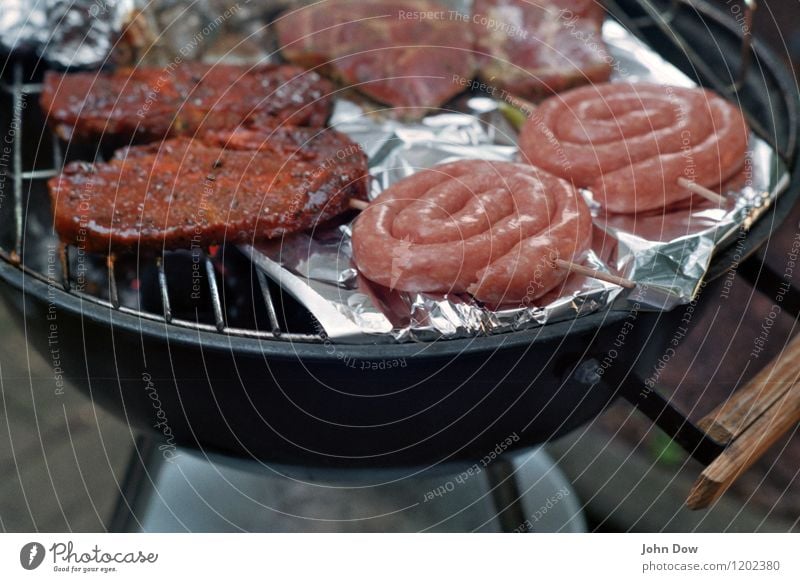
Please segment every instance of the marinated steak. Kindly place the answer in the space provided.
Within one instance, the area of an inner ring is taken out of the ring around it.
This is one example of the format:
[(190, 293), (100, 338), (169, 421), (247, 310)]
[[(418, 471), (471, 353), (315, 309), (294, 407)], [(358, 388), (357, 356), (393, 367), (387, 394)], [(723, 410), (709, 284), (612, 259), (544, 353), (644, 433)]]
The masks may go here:
[(407, 116), (422, 116), (427, 108), (438, 107), (463, 90), (464, 85), (458, 79), (471, 79), (475, 72), (475, 60), (472, 53), (473, 38), (468, 16), (458, 16), (446, 7), (426, 0), (385, 0), (366, 2), (359, 0), (331, 0), (285, 14), (275, 22), (283, 54), (288, 60), (306, 67), (318, 67), (327, 74), (379, 102), (396, 107), (415, 108), (404, 112)]
[(534, 2), (527, 0), (474, 0), (473, 15), (480, 74), (483, 80), (516, 96), (531, 99), (558, 92), (577, 85), (607, 81), (611, 71), (611, 60), (601, 36), (604, 9), (596, 0), (541, 0)]
[(153, 68), (120, 69), (111, 74), (90, 72), (64, 74), (49, 72), (45, 76), (41, 104), (50, 124), (62, 139), (96, 140), (110, 135), (116, 144), (145, 143), (169, 137), (192, 136), (201, 131), (231, 129), (244, 125), (251, 127), (280, 124), (307, 126), (324, 126), (331, 110), (331, 84), (314, 73), (293, 66), (261, 65), (253, 67), (186, 63), (161, 69)]
[(347, 210), (350, 198), (366, 198), (368, 179), (366, 157), (358, 145), (337, 131), (290, 127), (281, 127), (271, 131), (239, 129), (233, 132), (209, 132), (198, 138), (173, 138), (160, 143), (121, 149), (109, 163), (74, 162), (67, 165), (61, 175), (50, 179), (49, 186), (56, 230), (63, 241), (88, 251), (124, 250), (137, 248), (170, 249), (204, 247), (225, 242), (251, 243), (312, 227)]

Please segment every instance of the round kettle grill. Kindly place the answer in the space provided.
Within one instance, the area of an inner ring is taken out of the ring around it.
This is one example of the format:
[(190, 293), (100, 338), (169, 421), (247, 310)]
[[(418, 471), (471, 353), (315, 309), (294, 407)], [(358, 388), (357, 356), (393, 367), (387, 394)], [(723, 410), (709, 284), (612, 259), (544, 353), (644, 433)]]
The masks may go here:
[[(641, 349), (621, 350), (602, 376), (596, 373), (629, 313), (612, 311), (496, 336), (386, 345), (335, 343), (319, 332), (312, 315), (263, 275), (237, 247), (221, 247), (207, 253), (170, 252), (158, 257), (91, 256), (61, 245), (53, 233), (46, 183), (68, 159), (79, 159), (86, 153), (62, 145), (46, 128), (37, 104), (42, 69), (19, 61), (5, 71), (2, 83), (3, 110), (12, 112), (3, 130), (11, 139), (12, 160), (0, 212), (0, 294), (13, 308), (29, 339), (53, 364), (57, 373), (138, 430), (149, 443), (162, 441), (256, 460), (314, 467), (353, 468), (420, 466), (481, 458), (511, 435), (519, 436), (508, 449), (534, 445), (567, 433), (598, 415), (618, 395), (628, 399), (707, 467), (689, 501), (695, 508), (709, 504), (753, 459), (754, 447), (761, 452), (800, 417), (800, 393), (787, 358), (800, 352), (796, 341), (764, 373), (783, 380), (764, 389), (759, 376), (696, 426), (656, 391), (643, 391), (644, 352), (662, 349), (685, 313), (683, 308), (666, 313), (639, 313), (626, 343)], [(609, 13), (690, 76), (743, 105), (754, 131), (774, 146), (792, 171), (798, 156), (795, 140), (800, 131), (796, 82), (782, 61), (733, 22), (730, 15), (702, 3), (623, 0), (606, 2)], [(712, 287), (741, 258), (739, 273), (758, 272), (758, 284), (768, 291), (780, 284), (780, 276), (749, 260), (785, 217), (800, 195), (800, 176), (795, 172), (787, 189), (764, 216), (752, 226), (742, 244), (716, 255), (706, 281)], [(797, 315), (797, 304), (790, 299), (783, 307)]]

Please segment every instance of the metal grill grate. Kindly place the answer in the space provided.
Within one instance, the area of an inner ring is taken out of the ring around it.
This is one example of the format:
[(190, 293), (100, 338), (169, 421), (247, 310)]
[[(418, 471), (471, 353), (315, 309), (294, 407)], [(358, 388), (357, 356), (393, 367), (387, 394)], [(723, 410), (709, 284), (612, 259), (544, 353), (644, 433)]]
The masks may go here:
[[(234, 291), (252, 295), (261, 305), (253, 307), (264, 311), (267, 325), (247, 327), (228, 326), (229, 316), (220, 286), (217, 273), (225, 273), (225, 254), (210, 255), (203, 251), (199, 259), (205, 282), (204, 292), (211, 307), (211, 321), (205, 323), (200, 316), (195, 321), (174, 316), (170, 290), (171, 275), (168, 271), (169, 256), (177, 253), (168, 251), (161, 256), (150, 259), (155, 273), (154, 289), (147, 291), (157, 291), (159, 310), (149, 310), (142, 306), (141, 294), (146, 290), (139, 290), (138, 297), (125, 303), (122, 299), (118, 279), (119, 275), (118, 258), (112, 254), (106, 257), (93, 257), (92, 277), (105, 279), (107, 286), (105, 290), (97, 289), (89, 290), (78, 288), (73, 270), (75, 247), (57, 243), (59, 276), (57, 280), (38, 266), (34, 268), (25, 256), (26, 232), (30, 217), (26, 218), (26, 183), (43, 183), (59, 174), (65, 160), (59, 139), (47, 130), (42, 135), (52, 144), (52, 162), (48, 168), (25, 170), (24, 140), (33, 135), (33, 128), (25, 127), (25, 104), (35, 100), (42, 89), (42, 84), (25, 82), (23, 64), (14, 63), (11, 84), (0, 82), (0, 90), (11, 99), (12, 124), (15, 129), (11, 133), (11, 168), (7, 173), (11, 178), (12, 211), (9, 225), (0, 224), (4, 231), (13, 230), (13, 241), (9, 244), (0, 243), (0, 258), (22, 270), (25, 274), (82, 300), (105, 306), (119, 312), (184, 328), (250, 338), (293, 341), (318, 342), (324, 340), (319, 334), (292, 331), (286, 321), (287, 317), (279, 318), (275, 297), (279, 297), (281, 305), (286, 298), (255, 265), (249, 264), (255, 275), (255, 294), (248, 286)], [(313, 316), (295, 303), (291, 303), (288, 308), (295, 312), (292, 317), (304, 319), (311, 325)], [(137, 265), (137, 273), (148, 266)]]
[[(259, 269), (250, 263), (255, 280), (248, 289), (233, 289), (236, 294), (251, 292), (253, 299), (265, 313), (265, 325), (246, 327), (229, 325), (230, 318), (216, 274), (225, 270), (224, 257), (203, 255), (200, 260), (204, 273), (211, 312), (207, 322), (178, 317), (170, 296), (170, 275), (167, 265), (170, 252), (152, 259), (159, 306), (159, 310), (147, 310), (137, 300), (134, 307), (122, 301), (118, 284), (117, 258), (112, 255), (104, 259), (107, 298), (100, 293), (89, 293), (76, 287), (71, 272), (71, 248), (59, 245), (60, 286), (63, 291), (84, 300), (102, 305), (122, 313), (186, 328), (235, 336), (263, 339), (316, 342), (325, 340), (318, 333), (293, 330), (289, 326), (284, 302), (288, 297)], [(42, 90), (41, 84), (24, 82), (23, 66), (18, 63), (13, 67), (12, 84), (0, 83), (0, 90), (11, 97), (13, 119), (17, 124), (12, 146), (13, 222), (13, 242), (7, 247), (0, 242), (0, 259), (16, 266), (27, 275), (49, 284), (54, 281), (40, 270), (27, 265), (24, 256), (26, 217), (24, 210), (24, 182), (43, 182), (59, 173), (64, 161), (59, 140), (47, 131), (46, 137), (52, 144), (52, 163), (49, 168), (25, 170), (23, 166), (23, 141), (26, 130), (22, 125), (24, 100), (35, 98)], [(682, 50), (700, 78), (718, 92), (733, 99), (744, 87), (752, 50), (749, 29), (742, 36), (742, 66), (738, 72), (738, 81), (732, 84), (723, 82), (687, 41), (669, 23), (681, 9), (704, 12), (705, 6), (684, 0), (671, 0), (665, 13), (661, 14), (651, 0), (641, 0), (637, 3), (645, 16), (631, 17), (613, 0), (606, 0), (606, 6), (609, 13), (637, 36), (646, 41), (645, 29), (657, 27), (672, 44)], [(296, 327), (313, 330), (313, 315), (293, 301), (290, 308), (294, 321), (303, 320), (310, 325), (292, 324)], [(753, 131), (774, 146), (774, 137), (751, 116), (747, 115)], [(746, 0), (745, 5), (747, 23), (751, 22), (755, 0)], [(786, 149), (793, 152), (796, 136), (792, 135)], [(281, 316), (276, 305), (275, 297), (280, 298)], [(787, 154), (776, 147), (776, 151), (786, 160)], [(5, 224), (0, 224), (0, 228), (6, 230)]]

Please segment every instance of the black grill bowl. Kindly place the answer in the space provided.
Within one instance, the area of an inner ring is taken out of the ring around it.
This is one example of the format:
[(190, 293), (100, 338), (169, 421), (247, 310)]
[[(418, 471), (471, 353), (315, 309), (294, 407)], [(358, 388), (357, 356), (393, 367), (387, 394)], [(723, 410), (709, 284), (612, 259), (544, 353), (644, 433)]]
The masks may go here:
[[(602, 361), (626, 313), (597, 314), (536, 329), (489, 337), (396, 345), (338, 345), (320, 342), (249, 338), (183, 328), (122, 312), (51, 287), (7, 260), (0, 260), (0, 294), (12, 307), (32, 344), (50, 358), (48, 313), (57, 312), (60, 364), (71, 384), (133, 426), (177, 444), (289, 464), (338, 467), (387, 467), (479, 459), (495, 450), (533, 445), (567, 432), (594, 418), (614, 396), (614, 390), (593, 382), (591, 360)], [(764, 47), (756, 43), (749, 81), (740, 95), (745, 108), (775, 140), (791, 167), (797, 161), (792, 135), (798, 131), (796, 84), (783, 63)], [(740, 38), (728, 14), (682, 4), (669, 26), (687, 38), (713, 72), (729, 71), (725, 80), (738, 69)], [(798, 177), (748, 235), (743, 255), (754, 253), (786, 215), (800, 192)], [(653, 341), (652, 329), (681, 320), (682, 309), (666, 314), (642, 314), (628, 345)], [(640, 30), (652, 45), (692, 76), (698, 75), (661, 29), (651, 25)], [(722, 251), (715, 260), (709, 279), (717, 278), (731, 267), (733, 253)], [(620, 17), (638, 12), (638, 4), (632, 2), (613, 7)], [(628, 366), (638, 350), (621, 350), (615, 365)], [(30, 228), (26, 235), (26, 256), (32, 253)]]
[[(600, 412), (612, 395), (603, 388), (565, 380), (596, 337), (598, 321), (585, 318), (573, 324), (557, 324), (543, 329), (497, 337), (390, 346), (347, 346), (253, 340), (178, 329), (83, 303), (83, 312), (72, 296), (59, 302), (58, 331), (61, 338), (73, 338), (60, 343), (61, 363), (71, 383), (85, 391), (99, 404), (138, 428), (159, 432), (166, 427), (153, 428), (161, 419), (180, 444), (293, 464), (342, 467), (393, 466), (482, 457), (510, 436), (514, 446), (537, 443), (575, 428)], [(47, 355), (47, 305), (37, 297), (45, 292), (44, 283), (27, 281), (24, 309), (19, 291), (5, 285), (2, 295), (15, 305), (17, 314), (25, 313), (30, 342)]]

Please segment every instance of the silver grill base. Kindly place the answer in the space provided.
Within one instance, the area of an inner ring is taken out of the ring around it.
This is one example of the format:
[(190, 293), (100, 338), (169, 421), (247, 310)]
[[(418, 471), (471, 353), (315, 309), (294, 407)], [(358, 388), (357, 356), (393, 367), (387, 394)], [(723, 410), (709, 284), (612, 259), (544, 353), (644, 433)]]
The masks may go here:
[[(313, 471), (205, 455), (178, 449), (173, 460), (160, 463), (139, 529), (146, 532), (380, 532), (384, 531), (401, 532), (433, 531), (446, 532), (497, 532), (505, 529), (499, 515), (504, 508), (498, 507), (487, 478), (491, 465), (470, 477), (467, 466), (450, 465), (445, 469), (417, 474), (395, 471), (337, 473)], [(544, 451), (539, 448), (513, 457), (514, 477), (522, 495), (518, 502), (524, 519), (510, 530), (536, 532), (586, 532), (587, 528), (580, 501), (563, 475)]]

